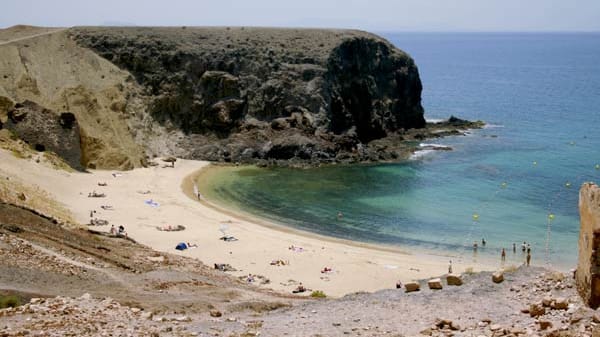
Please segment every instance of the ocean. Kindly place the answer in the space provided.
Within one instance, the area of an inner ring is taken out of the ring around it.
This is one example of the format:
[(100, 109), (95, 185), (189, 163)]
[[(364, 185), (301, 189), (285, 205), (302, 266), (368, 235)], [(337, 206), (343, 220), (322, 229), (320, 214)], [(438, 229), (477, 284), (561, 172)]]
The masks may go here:
[[(430, 120), (447, 118), (451, 115), (470, 120), (483, 120), (488, 124), (483, 130), (474, 130), (467, 135), (429, 141), (453, 147), (453, 151), (419, 151), (410, 160), (396, 164), (336, 166), (311, 169), (261, 169), (253, 167), (234, 167), (220, 170), (209, 182), (202, 182), (203, 193), (214, 202), (302, 230), (345, 239), (398, 246), (411, 251), (447, 255), (454, 259), (500, 258), (501, 248), (507, 249), (510, 263), (518, 264), (523, 258), (520, 248), (524, 241), (531, 244), (533, 263), (568, 270), (576, 265), (579, 226), (578, 191), (583, 181), (600, 181), (600, 33), (386, 33), (381, 35), (412, 56), (418, 66), (424, 90), (422, 95), (426, 118)], [(476, 240), (479, 244), (478, 252), (474, 254), (472, 246)], [(512, 252), (513, 243), (517, 245), (517, 254)], [(481, 239), (487, 240), (486, 247), (481, 246)]]

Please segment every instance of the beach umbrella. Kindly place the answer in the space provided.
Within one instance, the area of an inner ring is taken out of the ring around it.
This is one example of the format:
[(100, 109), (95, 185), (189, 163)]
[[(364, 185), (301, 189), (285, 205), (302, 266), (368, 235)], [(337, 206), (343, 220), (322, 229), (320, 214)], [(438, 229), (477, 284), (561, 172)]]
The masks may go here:
[(223, 234), (223, 236), (225, 236), (228, 234), (226, 233), (229, 229), (229, 225), (225, 223), (221, 223), (219, 229)]

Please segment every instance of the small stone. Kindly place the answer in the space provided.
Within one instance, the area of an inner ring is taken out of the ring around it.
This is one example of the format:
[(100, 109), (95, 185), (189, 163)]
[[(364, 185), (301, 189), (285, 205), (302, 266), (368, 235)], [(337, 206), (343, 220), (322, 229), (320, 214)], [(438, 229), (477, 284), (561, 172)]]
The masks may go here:
[(428, 285), (430, 289), (438, 290), (443, 288), (440, 278), (435, 278), (428, 281)]
[(499, 271), (492, 274), (492, 281), (495, 283), (500, 283), (504, 281), (503, 273), (500, 271)]
[(341, 323), (337, 322), (333, 322), (335, 323), (332, 323), (332, 325), (337, 327), (341, 326)]
[(405, 292), (411, 292), (418, 291), (420, 290), (420, 286), (419, 283), (415, 282), (408, 282), (410, 283), (405, 283), (404, 288), (405, 286)]
[[(180, 322), (190, 322), (191, 320), (192, 319), (188, 316), (179, 316), (181, 317), (177, 317), (173, 320)], [(217, 316), (216, 317), (220, 317), (221, 315)], [(216, 316), (212, 316), (214, 317)]]
[(545, 330), (552, 327), (552, 323), (550, 321), (542, 320), (541, 320), (537, 322), (540, 326), (540, 329), (543, 330)]
[(545, 309), (541, 304), (535, 303), (533, 304), (531, 304), (529, 308), (529, 313), (531, 317), (537, 317), (545, 314), (546, 310)]
[(490, 330), (492, 331), (496, 331), (501, 329), (501, 326), (498, 324), (494, 324), (490, 326)]
[(446, 278), (447, 282), (448, 285), (461, 286), (463, 283), (462, 279), (460, 275), (450, 274), (448, 274)]
[(210, 312), (210, 316), (213, 317), (221, 317), (222, 315), (222, 313), (218, 310), (211, 310)]

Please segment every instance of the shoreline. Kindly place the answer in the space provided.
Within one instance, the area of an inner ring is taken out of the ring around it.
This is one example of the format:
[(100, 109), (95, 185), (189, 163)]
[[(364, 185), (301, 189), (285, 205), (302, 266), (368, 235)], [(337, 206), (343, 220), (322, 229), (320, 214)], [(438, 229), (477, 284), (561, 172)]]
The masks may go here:
[[(80, 224), (90, 222), (90, 212), (95, 210), (94, 217), (106, 220), (117, 227), (123, 224), (131, 238), (156, 250), (198, 259), (208, 266), (218, 263), (229, 264), (238, 270), (227, 273), (245, 280), (248, 274), (261, 275), (271, 282), (259, 285), (261, 278), (257, 278), (253, 284), (288, 294), (301, 282), (308, 289), (323, 291), (329, 297), (340, 297), (350, 293), (394, 288), (397, 281), (407, 282), (445, 275), (448, 269), (448, 260), (452, 259), (454, 273), (498, 269), (500, 264), (478, 257), (477, 263), (471, 263), (469, 258), (460, 261), (447, 257), (407, 251), (352, 241), (320, 236), (277, 225), (266, 227), (262, 221), (207, 203), (201, 203), (191, 195), (193, 184), (192, 179), (213, 166), (208, 162), (185, 160), (178, 160), (174, 168), (157, 166), (121, 172), (96, 170), (86, 173), (59, 171), (34, 162), (16, 158), (6, 151), (0, 151), (0, 160), (7, 164), (0, 168), (0, 173), (15, 176), (50, 193), (55, 200), (66, 207)], [(230, 226), (227, 234), (237, 237), (240, 241), (228, 242), (221, 240), (220, 226), (224, 221)], [(178, 242), (196, 243), (199, 247), (178, 252), (174, 249)], [(156, 228), (170, 226), (184, 225), (187, 229), (177, 232), (164, 232)], [(86, 195), (93, 190), (106, 193), (106, 198), (90, 198)], [(92, 226), (94, 230), (109, 232), (110, 226)], [(270, 265), (274, 259), (290, 262), (282, 266)], [(333, 268), (331, 273), (320, 273), (323, 267)], [(103, 210), (100, 205), (113, 205), (113, 210)], [(148, 206), (147, 199), (153, 199), (158, 206)], [(301, 251), (290, 250), (289, 246), (302, 247)], [(107, 186), (99, 187), (98, 182), (107, 182)]]

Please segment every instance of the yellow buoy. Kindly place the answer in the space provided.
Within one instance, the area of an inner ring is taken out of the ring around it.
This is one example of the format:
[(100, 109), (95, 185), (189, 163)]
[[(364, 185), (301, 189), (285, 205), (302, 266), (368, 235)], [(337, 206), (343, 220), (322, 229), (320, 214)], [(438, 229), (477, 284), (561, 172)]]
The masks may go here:
[(554, 220), (555, 216), (555, 215), (551, 213), (551, 214), (548, 215), (548, 219), (551, 221), (552, 220)]
[(474, 221), (478, 221), (479, 217), (479, 215), (477, 214), (473, 214), (472, 218), (473, 218)]

